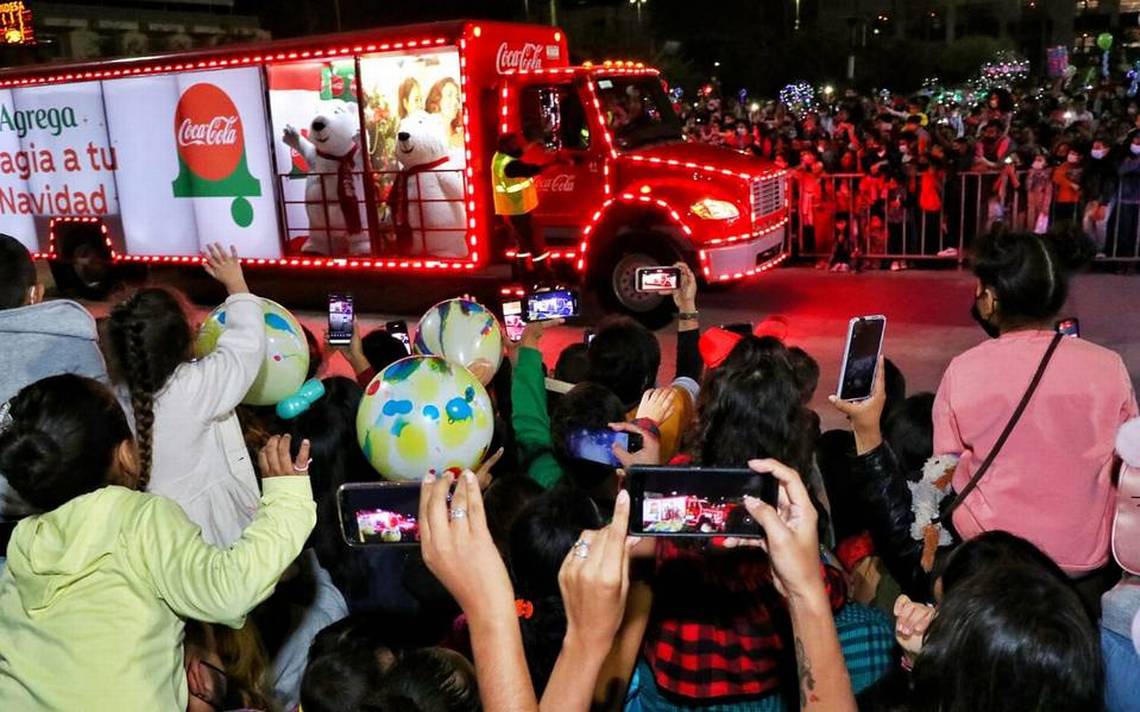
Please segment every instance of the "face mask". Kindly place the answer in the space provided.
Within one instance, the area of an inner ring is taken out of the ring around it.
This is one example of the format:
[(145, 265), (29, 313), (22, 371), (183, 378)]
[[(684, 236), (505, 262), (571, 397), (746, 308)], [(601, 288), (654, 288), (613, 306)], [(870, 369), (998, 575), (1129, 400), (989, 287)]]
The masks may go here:
[(1105, 149), (1092, 149), (1090, 155), (1095, 159), (1103, 159), (1109, 152)]
[(994, 339), (1000, 337), (1000, 330), (983, 316), (980, 311), (978, 304), (981, 297), (976, 297), (970, 311), (971, 316), (975, 322), (979, 325), (989, 338)]
[(1077, 164), (1080, 160), (1080, 156), (1076, 154), (1068, 154), (1067, 159), (1068, 163), (1073, 164)]
[(1130, 144), (1130, 152), (1134, 155), (1140, 155), (1140, 145), (1134, 144)]
[(1033, 168), (1039, 170), (1044, 168), (1047, 162), (1042, 158), (1036, 158), (1033, 163)]

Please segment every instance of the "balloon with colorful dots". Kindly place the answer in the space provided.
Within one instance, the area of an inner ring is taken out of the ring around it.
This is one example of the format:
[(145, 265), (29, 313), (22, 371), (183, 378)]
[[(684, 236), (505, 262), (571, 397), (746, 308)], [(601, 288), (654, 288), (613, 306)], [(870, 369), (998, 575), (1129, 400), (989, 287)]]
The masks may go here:
[(417, 481), (430, 471), (441, 473), (452, 468), (475, 468), (481, 463), (491, 442), (494, 426), (493, 408), (485, 389), (467, 369), (438, 356), (414, 355), (393, 363), (376, 376), (367, 387), (357, 414), (357, 438), (366, 458), (381, 475), (390, 480)]
[[(309, 365), (309, 350), (307, 341), (299, 323), (294, 316), (278, 303), (260, 297), (266, 334), (266, 355), (258, 375), (242, 403), (255, 406), (273, 405), (294, 394), (305, 380)], [(225, 328), (227, 306), (223, 304), (213, 310), (202, 324), (196, 342), (196, 354), (200, 358), (213, 351)]]
[(420, 354), (440, 356), (485, 375), (488, 382), (500, 366), (503, 351), (502, 331), (494, 314), (483, 306), (469, 299), (451, 299), (439, 303), (429, 309), (419, 321), (415, 341), (415, 351)]

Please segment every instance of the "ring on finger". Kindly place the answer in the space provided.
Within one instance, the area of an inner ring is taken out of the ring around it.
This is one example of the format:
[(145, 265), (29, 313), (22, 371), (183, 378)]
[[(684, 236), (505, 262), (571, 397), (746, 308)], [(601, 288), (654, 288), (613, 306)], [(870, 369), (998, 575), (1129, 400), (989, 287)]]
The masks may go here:
[(588, 558), (590, 550), (590, 542), (581, 539), (572, 544), (572, 553), (575, 558), (580, 559), (584, 559)]
[(450, 519), (453, 520), (465, 519), (467, 516), (467, 512), (465, 508), (461, 507), (455, 507), (450, 510)]

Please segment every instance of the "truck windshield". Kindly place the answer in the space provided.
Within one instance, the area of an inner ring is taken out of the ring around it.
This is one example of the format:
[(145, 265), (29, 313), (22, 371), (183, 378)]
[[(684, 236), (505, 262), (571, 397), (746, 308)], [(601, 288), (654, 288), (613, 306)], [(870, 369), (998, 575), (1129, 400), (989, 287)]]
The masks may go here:
[(682, 126), (660, 81), (655, 77), (601, 77), (596, 80), (596, 87), (603, 114), (603, 118), (612, 132), (618, 146), (623, 149), (634, 149), (658, 142), (682, 140)]

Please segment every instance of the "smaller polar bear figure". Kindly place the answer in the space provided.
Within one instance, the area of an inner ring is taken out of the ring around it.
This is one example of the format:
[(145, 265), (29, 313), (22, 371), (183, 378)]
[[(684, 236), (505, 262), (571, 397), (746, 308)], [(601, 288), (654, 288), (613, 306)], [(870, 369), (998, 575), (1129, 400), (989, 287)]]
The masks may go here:
[(450, 161), (442, 124), (438, 116), (418, 111), (403, 119), (398, 127), (396, 152), (401, 168), (388, 200), (401, 251), (416, 255), (424, 254), (435, 257), (464, 258), (468, 255), (465, 233), (465, 216), (462, 171)]
[(355, 105), (339, 100), (323, 101), (319, 110), (311, 121), (307, 138), (291, 125), (285, 126), (282, 141), (302, 156), (312, 173), (306, 178), (305, 194), (306, 210), (309, 223), (309, 236), (302, 248), (302, 252), (326, 255), (349, 254), (357, 255), (370, 253), (370, 242), (363, 230), (354, 177), (362, 170), (358, 138), (358, 116)]

